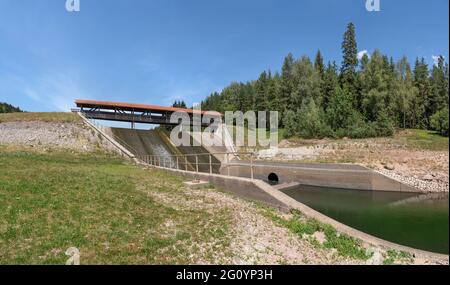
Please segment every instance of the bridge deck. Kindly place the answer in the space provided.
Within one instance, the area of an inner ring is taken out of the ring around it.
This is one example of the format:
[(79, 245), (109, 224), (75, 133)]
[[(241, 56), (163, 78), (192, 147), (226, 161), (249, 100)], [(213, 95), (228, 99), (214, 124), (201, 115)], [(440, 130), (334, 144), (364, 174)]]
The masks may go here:
[[(167, 107), (163, 106), (118, 102), (87, 100), (77, 99), (75, 102), (76, 105), (84, 115), (89, 118), (102, 120), (119, 121), (135, 123), (161, 124), (170, 125), (179, 125), (170, 122), (171, 115), (176, 112), (186, 112), (192, 120), (194, 114), (199, 114), (202, 118), (206, 113), (212, 117), (220, 117), (222, 113), (211, 111), (205, 111), (183, 108)], [(210, 125), (202, 123), (203, 126)]]

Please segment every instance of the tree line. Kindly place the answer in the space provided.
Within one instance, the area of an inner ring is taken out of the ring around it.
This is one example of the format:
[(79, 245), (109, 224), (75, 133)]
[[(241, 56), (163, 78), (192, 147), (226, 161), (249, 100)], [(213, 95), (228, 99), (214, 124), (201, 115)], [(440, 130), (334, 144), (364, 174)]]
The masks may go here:
[(19, 112), (23, 112), (20, 108), (12, 106), (12, 105), (6, 103), (0, 102), (0, 113), (6, 113)]
[(313, 61), (305, 55), (297, 59), (291, 54), (286, 55), (280, 72), (263, 71), (257, 80), (246, 82), (233, 82), (220, 92), (214, 92), (202, 102), (202, 109), (214, 110), (220, 112), (240, 110), (245, 112), (250, 110), (261, 111), (280, 111), (280, 127), (285, 128), (285, 136), (300, 136), (306, 138), (329, 137), (345, 137), (360, 138), (393, 135), (395, 128), (415, 128), (435, 130), (448, 137), (449, 75), (449, 67), (443, 56), (439, 56), (437, 63), (430, 69), (424, 58), (416, 58), (413, 68), (405, 56), (397, 61), (376, 49), (371, 55), (365, 54), (359, 59), (354, 25), (349, 23), (343, 37), (342, 48), (343, 59), (340, 67), (334, 62), (325, 62), (319, 49)]

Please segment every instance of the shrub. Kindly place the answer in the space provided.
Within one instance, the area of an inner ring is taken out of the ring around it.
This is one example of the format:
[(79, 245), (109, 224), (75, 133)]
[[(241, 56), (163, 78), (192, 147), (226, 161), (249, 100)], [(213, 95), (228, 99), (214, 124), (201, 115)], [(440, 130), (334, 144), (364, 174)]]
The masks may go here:
[(328, 107), (326, 111), (328, 124), (334, 130), (343, 129), (347, 129), (351, 122), (351, 117), (353, 113), (352, 101), (349, 93), (339, 88), (337, 88), (334, 95), (331, 99)]
[(376, 137), (377, 133), (375, 128), (375, 124), (371, 122), (366, 122), (363, 118), (361, 114), (357, 112), (355, 112), (352, 117), (353, 124), (352, 124), (348, 130), (347, 136), (353, 138), (361, 138)]
[(449, 136), (449, 110), (448, 108), (444, 108), (434, 114), (430, 117), (430, 124), (432, 129), (438, 132), (442, 135), (445, 136)]
[(375, 125), (376, 135), (381, 136), (392, 136), (394, 133), (394, 125), (392, 121), (388, 116), (385, 110), (381, 110), (378, 114), (377, 119)]
[(312, 98), (308, 98), (302, 101), (301, 110), (297, 111), (298, 125), (298, 133), (301, 137), (306, 138), (323, 137), (322, 131), (325, 125), (320, 114), (320, 109), (316, 105)]
[(287, 137), (291, 137), (297, 135), (298, 131), (298, 125), (295, 112), (289, 110), (285, 113), (284, 122), (285, 129), (284, 132), (284, 136)]

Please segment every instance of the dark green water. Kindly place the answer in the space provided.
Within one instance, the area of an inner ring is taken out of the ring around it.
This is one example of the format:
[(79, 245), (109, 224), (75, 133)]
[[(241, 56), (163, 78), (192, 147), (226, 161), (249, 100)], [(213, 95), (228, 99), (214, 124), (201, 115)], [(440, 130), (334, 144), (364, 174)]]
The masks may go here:
[(294, 189), (283, 190), (287, 195), (336, 220), (369, 234), (389, 241), (419, 249), (440, 253), (449, 254), (449, 203), (448, 194), (439, 194), (420, 196), (414, 194), (390, 192), (366, 191), (347, 190), (307, 186), (301, 186)]

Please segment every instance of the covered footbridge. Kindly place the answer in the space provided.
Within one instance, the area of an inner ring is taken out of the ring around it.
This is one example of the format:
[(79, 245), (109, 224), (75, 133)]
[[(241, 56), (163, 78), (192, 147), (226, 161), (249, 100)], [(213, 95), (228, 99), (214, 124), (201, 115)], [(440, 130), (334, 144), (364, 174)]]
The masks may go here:
[[(130, 122), (133, 129), (136, 122), (137, 123), (141, 123), (165, 125), (178, 125), (180, 122), (171, 123), (170, 119), (172, 114), (176, 112), (183, 112), (188, 114), (192, 124), (194, 114), (199, 114), (201, 119), (208, 112), (208, 117), (221, 117), (222, 113), (211, 111), (203, 111), (192, 109), (170, 107), (153, 105), (137, 104), (118, 102), (87, 100), (77, 99), (75, 103), (78, 109), (72, 110), (75, 111), (80, 112), (88, 118), (92, 119), (113, 121)], [(202, 123), (202, 126), (206, 126), (210, 125), (210, 121), (208, 124)]]

